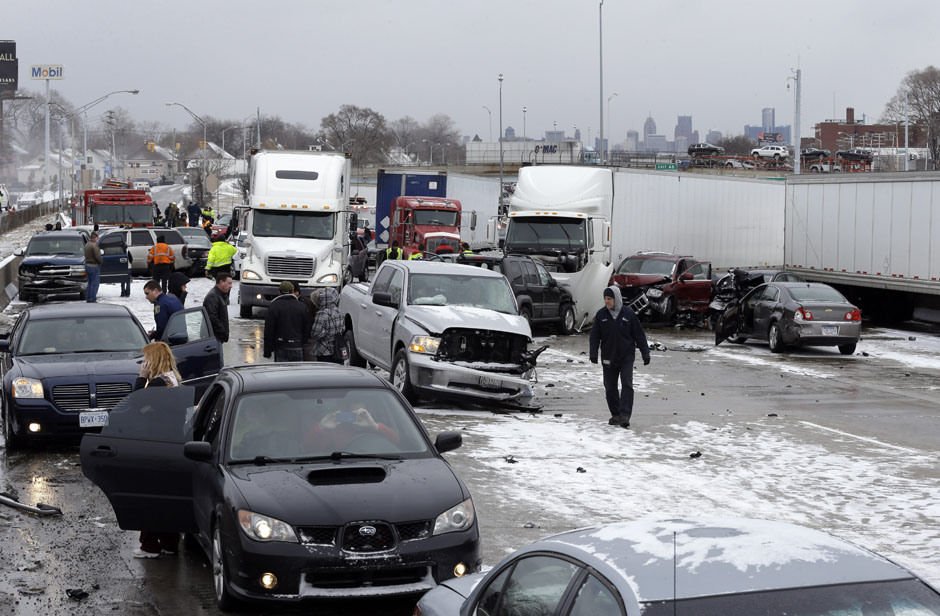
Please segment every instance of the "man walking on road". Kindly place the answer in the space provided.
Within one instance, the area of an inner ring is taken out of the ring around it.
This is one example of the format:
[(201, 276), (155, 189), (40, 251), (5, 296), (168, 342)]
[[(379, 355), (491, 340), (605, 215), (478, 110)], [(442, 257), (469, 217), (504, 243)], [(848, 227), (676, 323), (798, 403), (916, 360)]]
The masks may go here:
[(183, 309), (181, 302), (175, 296), (164, 293), (159, 282), (155, 280), (149, 280), (144, 287), (144, 294), (148, 301), (154, 305), (155, 329), (149, 332), (150, 339), (158, 341), (162, 339), (167, 324), (172, 314)]
[(650, 351), (646, 337), (638, 318), (631, 309), (623, 304), (619, 287), (613, 285), (603, 290), (605, 307), (600, 309), (595, 316), (590, 334), (589, 357), (591, 363), (597, 363), (599, 349), (603, 373), (603, 379), (607, 403), (611, 416), (609, 424), (629, 428), (634, 403), (633, 370), (636, 349), (638, 346), (645, 366), (650, 363)]
[(230, 273), (220, 272), (215, 277), (216, 284), (206, 295), (203, 301), (203, 306), (206, 310), (216, 338), (221, 344), (229, 340), (229, 327), (228, 314), (229, 294), (232, 287), (232, 279)]
[(199, 226), (199, 220), (201, 212), (201, 209), (198, 203), (192, 200), (187, 207), (188, 222), (188, 226), (193, 227)]
[(303, 361), (303, 347), (309, 338), (311, 327), (310, 313), (299, 298), (299, 290), (292, 281), (282, 281), (279, 286), (280, 295), (273, 300), (269, 306), (264, 325), (263, 357), (270, 358), (273, 353), (275, 362)]
[(152, 267), (153, 279), (160, 281), (161, 289), (165, 294), (168, 290), (168, 280), (173, 268), (174, 260), (174, 251), (165, 241), (165, 235), (157, 235), (157, 242), (148, 250), (147, 261)]
[(90, 237), (84, 248), (84, 265), (87, 279), (86, 300), (89, 303), (96, 303), (97, 294), (100, 282), (100, 270), (102, 262), (101, 251), (98, 246), (98, 234), (93, 232)]

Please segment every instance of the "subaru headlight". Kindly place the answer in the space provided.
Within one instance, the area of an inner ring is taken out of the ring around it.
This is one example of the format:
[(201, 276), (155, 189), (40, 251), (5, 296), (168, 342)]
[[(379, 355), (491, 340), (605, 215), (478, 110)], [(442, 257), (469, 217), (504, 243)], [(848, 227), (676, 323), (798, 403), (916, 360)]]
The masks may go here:
[(274, 518), (246, 510), (238, 510), (238, 517), (239, 524), (243, 532), (251, 539), (264, 542), (274, 541), (291, 542), (298, 542), (296, 534), (291, 526), (284, 522)]
[(438, 351), (441, 342), (440, 338), (429, 336), (415, 336), (410, 340), (409, 349), (412, 352), (432, 355), (436, 355)]
[(257, 273), (252, 270), (248, 269), (241, 272), (241, 278), (244, 280), (261, 280), (261, 276)]
[(43, 386), (40, 380), (24, 377), (20, 377), (13, 380), (12, 385), (13, 398), (28, 399), (42, 399), (44, 396)]
[(337, 273), (333, 273), (322, 276), (316, 280), (318, 284), (337, 284), (339, 279)]
[(475, 511), (473, 506), (472, 499), (468, 499), (441, 514), (436, 518), (432, 535), (437, 535), (452, 532), (465, 530), (469, 528), (473, 525), (475, 517)]

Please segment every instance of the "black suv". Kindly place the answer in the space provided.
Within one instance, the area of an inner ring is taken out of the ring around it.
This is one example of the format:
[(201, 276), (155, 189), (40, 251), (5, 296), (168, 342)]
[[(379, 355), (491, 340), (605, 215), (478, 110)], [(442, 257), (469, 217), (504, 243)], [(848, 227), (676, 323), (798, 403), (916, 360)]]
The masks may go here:
[(503, 256), (495, 255), (457, 255), (455, 262), (463, 264), (474, 265), (501, 272), (509, 282), (518, 303), (520, 315), (526, 318), (531, 325), (542, 324), (555, 325), (561, 334), (570, 335), (576, 331), (574, 304), (570, 292), (560, 286), (543, 265), (538, 261), (528, 256), (511, 254)]
[(725, 150), (723, 147), (714, 145), (707, 143), (696, 143), (698, 144), (693, 144), (688, 147), (688, 152), (689, 156), (714, 156), (723, 154)]
[(14, 254), (24, 257), (18, 269), (19, 298), (23, 301), (32, 301), (64, 297), (77, 297), (85, 300), (87, 281), (84, 264), (84, 249), (86, 238), (81, 232), (68, 230), (42, 232), (32, 237), (25, 250), (17, 250)]

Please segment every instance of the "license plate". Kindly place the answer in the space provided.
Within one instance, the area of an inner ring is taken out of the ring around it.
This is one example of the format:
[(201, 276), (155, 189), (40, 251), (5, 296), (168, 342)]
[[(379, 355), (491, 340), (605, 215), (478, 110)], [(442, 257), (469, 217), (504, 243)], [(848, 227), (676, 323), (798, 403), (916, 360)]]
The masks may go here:
[(480, 386), (486, 388), (492, 388), (497, 389), (501, 387), (501, 379), (496, 377), (484, 376), (479, 376), (479, 382)]
[(827, 336), (834, 336), (838, 335), (838, 326), (821, 326), (822, 335)]
[(80, 428), (84, 428), (103, 427), (108, 425), (109, 419), (109, 413), (105, 410), (97, 410), (93, 411), (79, 412), (79, 424)]

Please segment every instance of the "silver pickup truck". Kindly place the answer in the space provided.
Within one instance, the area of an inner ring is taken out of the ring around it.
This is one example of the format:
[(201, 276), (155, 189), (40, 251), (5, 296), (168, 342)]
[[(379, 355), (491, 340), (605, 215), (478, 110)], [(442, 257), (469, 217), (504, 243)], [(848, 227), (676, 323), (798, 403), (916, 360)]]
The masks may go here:
[(537, 355), (545, 348), (529, 351), (531, 332), (528, 322), (520, 315), (512, 290), (503, 275), (468, 265), (415, 261), (384, 261), (371, 283), (347, 284), (341, 292), (340, 309), (344, 317), (351, 364), (364, 367), (368, 362), (390, 372), (392, 384), (412, 403), (421, 396), (458, 398), (505, 407), (532, 409), (532, 382)]

